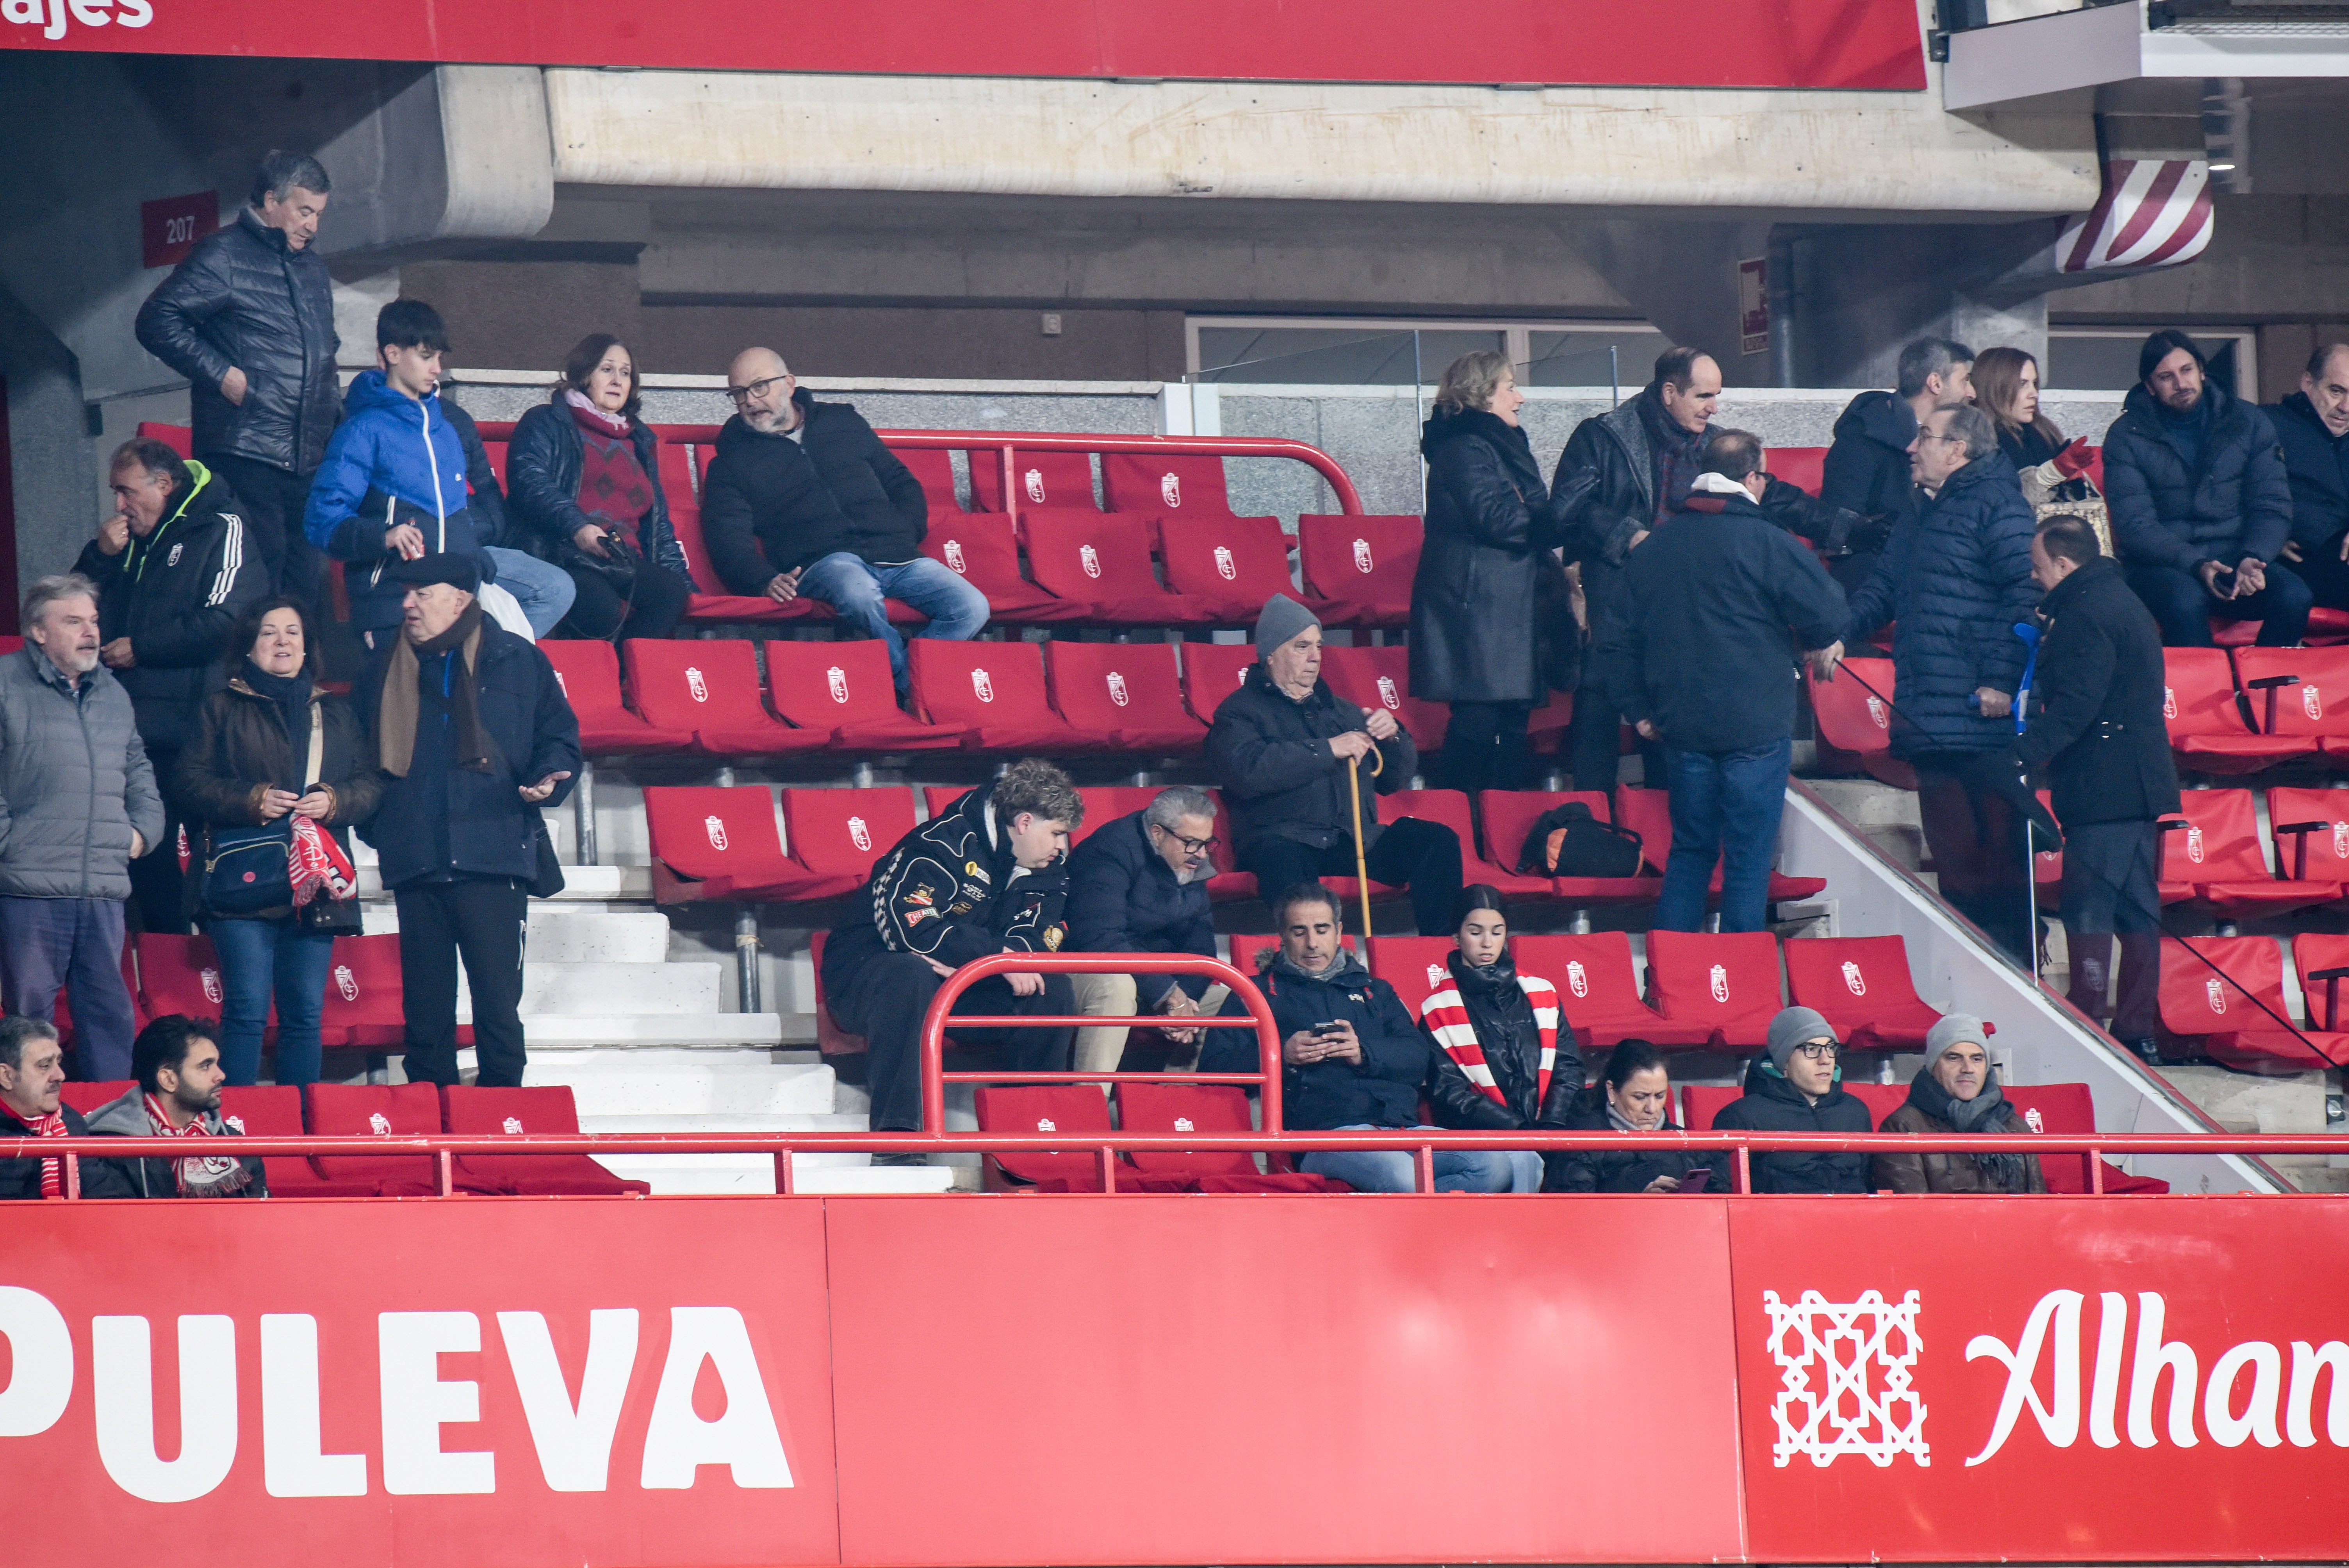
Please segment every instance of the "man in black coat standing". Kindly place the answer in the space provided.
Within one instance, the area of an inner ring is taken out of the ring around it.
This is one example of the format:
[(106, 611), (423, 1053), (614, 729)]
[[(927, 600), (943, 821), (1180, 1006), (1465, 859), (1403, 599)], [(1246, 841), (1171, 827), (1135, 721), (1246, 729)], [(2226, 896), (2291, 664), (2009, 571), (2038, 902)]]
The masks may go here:
[(1653, 924), (1661, 930), (1698, 931), (1714, 865), (1723, 868), (1720, 929), (1726, 933), (1764, 929), (1768, 884), (1791, 757), (1795, 655), (1809, 650), (1830, 670), (1848, 610), (1843, 594), (1805, 544), (1770, 521), (1757, 500), (1765, 484), (1761, 441), (1746, 431), (1723, 430), (1708, 439), (1688, 502), (1633, 557), (1599, 633), (1596, 660), (1620, 709), (1646, 738), (1662, 743), (1670, 782), (1673, 842)]
[(2164, 721), (2165, 683), (2160, 631), (2113, 559), (2101, 555), (2094, 531), (2081, 519), (2056, 515), (2039, 525), (2032, 548), (2033, 579), (2046, 593), (2039, 612), (2047, 627), (2041, 643), (2031, 711), (2014, 752), (2022, 769), (2043, 769), (2052, 788), (2052, 808), (2064, 832), (2063, 908), (2071, 966), (2070, 1000), (2091, 1016), (2102, 1016), (2110, 980), (2110, 936), (2120, 935), (2119, 993), (2113, 1010), (2112, 1031), (2148, 1060), (2155, 1059), (2161, 934), (2157, 881), (2158, 819), (2180, 809), (2179, 789)]
[(2292, 534), (2280, 554), (2310, 588), (2314, 605), (2349, 609), (2349, 343), (2320, 346), (2311, 356), (2296, 392), (2265, 411), (2279, 436), (2292, 500)]
[(1856, 593), (1876, 570), (1880, 554), (1901, 525), (1916, 517), (1921, 498), (1911, 474), (1910, 459), (1921, 423), (1938, 410), (1970, 402), (1972, 351), (1963, 345), (1941, 338), (1921, 338), (1905, 345), (1898, 360), (1896, 389), (1861, 391), (1837, 419), (1823, 468), (1818, 506), (1827, 521), (1817, 536), (1836, 581), (1848, 593)]
[(256, 170), (249, 206), (233, 222), (201, 240), (141, 307), (133, 328), (139, 343), (190, 383), (193, 455), (227, 481), (244, 503), (258, 552), (279, 592), (323, 608), (324, 559), (301, 531), (308, 488), (338, 418), (337, 352), (331, 277), (314, 242), (331, 188), (326, 170), (312, 156), (273, 150)]
[(406, 587), (401, 634), (376, 654), (355, 696), (385, 780), (378, 811), (362, 832), (378, 851), (382, 883), (393, 892), (399, 921), (407, 1077), (412, 1081), (459, 1083), (455, 1035), (457, 966), (461, 954), (472, 1000), (481, 1086), (518, 1087), (526, 1056), (520, 1016), (529, 891), (537, 874), (540, 808), (562, 803), (582, 762), (578, 724), (546, 657), (533, 644), (502, 629), (483, 614), (476, 598), (478, 568), (471, 557), (437, 552), (402, 562), (385, 573)]
[[(1217, 954), (1206, 881), (1215, 873), (1210, 853), (1217, 840), (1215, 799), (1203, 789), (1179, 785), (1161, 791), (1145, 810), (1103, 824), (1070, 852), (1068, 905), (1070, 945), (1073, 951)], [(1143, 1010), (1178, 1018), (1216, 1011), (1228, 990), (1200, 977), (1159, 974), (1071, 975), (1076, 1009), (1092, 1016), (1133, 1016)], [(1076, 1071), (1117, 1071), (1129, 1032), (1125, 1026), (1081, 1027), (1074, 1041)], [(1175, 1026), (1166, 1032), (1175, 1044), (1192, 1044), (1200, 1031)]]

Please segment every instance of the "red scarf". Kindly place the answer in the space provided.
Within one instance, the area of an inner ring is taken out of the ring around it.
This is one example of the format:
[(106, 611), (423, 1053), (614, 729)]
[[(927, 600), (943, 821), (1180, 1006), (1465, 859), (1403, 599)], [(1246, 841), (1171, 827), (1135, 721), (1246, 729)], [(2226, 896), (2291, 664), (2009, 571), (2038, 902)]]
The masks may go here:
[(623, 439), (629, 436), (630, 423), (626, 415), (606, 412), (595, 405), (586, 396), (574, 387), (565, 391), (565, 400), (576, 421), (585, 428), (601, 433), (611, 438)]
[(289, 875), (294, 906), (305, 906), (322, 894), (331, 900), (347, 900), (355, 895), (356, 872), (332, 834), (322, 830), (314, 819), (296, 817), (294, 823), (289, 849)]
[[(1439, 989), (1423, 1004), (1422, 1016), (1424, 1026), (1473, 1084), (1496, 1103), (1506, 1105), (1477, 1038), (1456, 981), (1447, 975)], [(1555, 1066), (1560, 1008), (1556, 990), (1544, 979), (1520, 975), (1516, 982), (1532, 1006), (1540, 1042), (1536, 1107), (1544, 1106)]]
[[(242, 1161), (233, 1156), (206, 1156), (197, 1155), (171, 1161), (179, 1196), (232, 1196), (249, 1184), (245, 1180)], [(142, 1097), (150, 1125), (158, 1137), (202, 1138), (212, 1135), (202, 1114), (193, 1118), (183, 1127), (174, 1127), (161, 1100), (151, 1092)]]
[[(62, 1110), (54, 1111), (36, 1119), (26, 1119), (4, 1104), (0, 1104), (0, 1114), (5, 1114), (27, 1130), (29, 1136), (36, 1138), (64, 1138), (69, 1135)], [(45, 1199), (61, 1199), (65, 1196), (62, 1157), (51, 1156), (42, 1159), (41, 1196)]]

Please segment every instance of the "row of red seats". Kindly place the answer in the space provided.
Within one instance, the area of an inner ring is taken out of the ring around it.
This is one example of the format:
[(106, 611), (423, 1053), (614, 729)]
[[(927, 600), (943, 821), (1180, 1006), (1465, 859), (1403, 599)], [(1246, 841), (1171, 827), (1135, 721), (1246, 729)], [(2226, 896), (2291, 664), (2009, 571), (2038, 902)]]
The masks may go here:
[(2262, 936), (2175, 938), (2164, 943), (2158, 1004), (2163, 1030), (2172, 1042), (2230, 1067), (2253, 1072), (2291, 1073), (2349, 1066), (2349, 1036), (2340, 1008), (2340, 984), (2349, 974), (2349, 934), (2302, 933), (2288, 943), (2305, 1006), (2305, 1023), (2291, 1009), (2283, 988), (2284, 948), (2275, 938)]
[[(496, 1088), (412, 1083), (399, 1086), (318, 1084), (298, 1088), (289, 1086), (226, 1087), (221, 1091), (222, 1116), (241, 1131), (254, 1137), (383, 1136), (449, 1133), (478, 1136), (575, 1135), (580, 1131), (573, 1092), (567, 1086)], [(268, 1157), (264, 1163), (272, 1197), (436, 1196), (440, 1190), (431, 1156), (402, 1154), (380, 1156)], [(452, 1186), (463, 1193), (509, 1195), (623, 1195), (648, 1193), (647, 1183), (619, 1179), (586, 1155), (463, 1154), (454, 1158)], [(85, 1115), (124, 1095), (131, 1081), (67, 1083), (64, 1100)]]
[[(398, 938), (394, 934), (337, 936), (334, 941), (320, 1033), (325, 1046), (378, 1049), (399, 1047), (405, 1038)], [(171, 1014), (218, 1017), (223, 995), (218, 959), (207, 936), (139, 934), (127, 944), (125, 975), (141, 1019)], [(460, 1026), (459, 1044), (471, 1044), (471, 1026)], [(273, 1002), (271, 1032), (274, 1037), (275, 1017)]]

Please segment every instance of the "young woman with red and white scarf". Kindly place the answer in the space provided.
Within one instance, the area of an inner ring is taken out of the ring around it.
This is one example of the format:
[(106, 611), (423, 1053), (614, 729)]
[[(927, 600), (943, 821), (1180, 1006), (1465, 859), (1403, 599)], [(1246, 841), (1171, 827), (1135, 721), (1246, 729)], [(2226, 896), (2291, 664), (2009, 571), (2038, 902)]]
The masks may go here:
[[(1455, 950), (1446, 959), (1449, 978), (1422, 1005), (1422, 1024), (1443, 1057), (1426, 1088), (1437, 1124), (1453, 1128), (1495, 1130), (1537, 1126), (1562, 1129), (1583, 1086), (1583, 1063), (1556, 989), (1548, 981), (1517, 973), (1508, 949), (1508, 915), (1503, 895), (1486, 883), (1464, 888), (1453, 912)], [(1533, 1151), (1510, 1151), (1513, 1192), (1538, 1191), (1544, 1184), (1544, 1157)]]
[[(62, 1052), (55, 1026), (41, 1020), (11, 1016), (0, 1018), (0, 1139), (28, 1139), (28, 1150), (37, 1150), (45, 1140), (88, 1136), (90, 1130), (77, 1111), (61, 1104), (60, 1092), (66, 1077)], [(0, 1200), (63, 1199), (66, 1189), (63, 1157), (54, 1153), (44, 1156), (0, 1159)], [(85, 1197), (129, 1197), (133, 1195), (120, 1171), (109, 1161), (79, 1161), (80, 1191)]]

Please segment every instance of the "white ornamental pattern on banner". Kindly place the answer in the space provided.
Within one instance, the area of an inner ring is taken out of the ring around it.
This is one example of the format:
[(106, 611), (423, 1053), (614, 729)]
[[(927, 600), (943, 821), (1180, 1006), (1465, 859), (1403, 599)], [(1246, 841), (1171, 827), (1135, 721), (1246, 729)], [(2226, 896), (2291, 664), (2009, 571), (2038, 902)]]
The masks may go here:
[(1817, 1291), (1806, 1291), (1790, 1305), (1773, 1290), (1762, 1293), (1772, 1327), (1768, 1346), (1784, 1384), (1771, 1408), (1778, 1429), (1773, 1450), (1775, 1466), (1785, 1469), (1799, 1455), (1823, 1469), (1845, 1453), (1860, 1455), (1883, 1469), (1905, 1452), (1920, 1467), (1930, 1466), (1930, 1449), (1922, 1431), (1927, 1408), (1911, 1383), (1922, 1346), (1917, 1326), (1921, 1299), (1913, 1288), (1896, 1305), (1871, 1288), (1851, 1303), (1830, 1303)]

